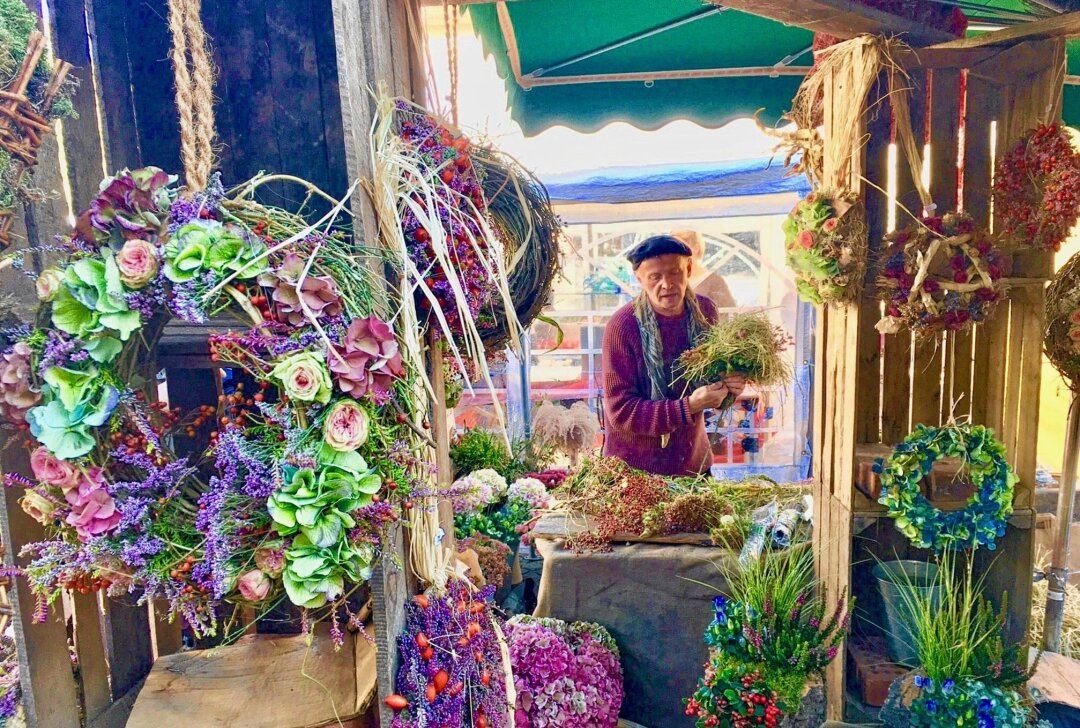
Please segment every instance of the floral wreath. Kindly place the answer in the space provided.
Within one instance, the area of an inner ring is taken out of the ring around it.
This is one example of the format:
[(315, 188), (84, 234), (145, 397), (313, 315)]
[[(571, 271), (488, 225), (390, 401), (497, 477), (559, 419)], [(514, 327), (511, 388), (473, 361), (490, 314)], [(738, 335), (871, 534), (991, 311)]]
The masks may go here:
[[(886, 461), (878, 460), (873, 469), (880, 475), (883, 490), (878, 502), (886, 506), (897, 527), (918, 548), (930, 548), (938, 552), (945, 549), (974, 548), (983, 545), (994, 551), (996, 539), (1004, 535), (1008, 516), (1011, 514), (1014, 488), (1019, 479), (1006, 460), (1004, 445), (994, 437), (992, 430), (980, 425), (951, 425), (943, 427), (930, 427), (920, 424), (893, 452)], [(934, 462), (945, 457), (959, 457), (976, 490), (964, 510), (942, 511), (934, 507), (920, 490), (920, 483), (931, 471)]]
[(975, 225), (971, 217), (961, 213), (951, 213), (943, 216), (922, 219), (914, 226), (893, 232), (885, 238), (886, 247), (878, 280), (879, 298), (885, 302), (886, 312), (876, 326), (881, 333), (892, 334), (907, 326), (919, 339), (944, 331), (958, 331), (985, 320), (1002, 294), (1003, 262), (991, 238)]
[(861, 208), (856, 205), (858, 198), (854, 194), (814, 191), (795, 206), (783, 224), (787, 265), (795, 272), (797, 289), (803, 299), (816, 304), (837, 302), (857, 297), (861, 290), (866, 262), (866, 227)]
[[(407, 518), (413, 540), (434, 544), (434, 482), (422, 342), (429, 328), (447, 342), (459, 366), (472, 365), (488, 376), (473, 318), (483, 294), (471, 283), (484, 280), (516, 323), (500, 257), (503, 251), (470, 167), (467, 143), (414, 114), (411, 128), (396, 113), (402, 105), (381, 96), (373, 183), (383, 240), (378, 248), (366, 248), (336, 222), (348, 206), (300, 179), (263, 175), (227, 191), (215, 176), (206, 189), (180, 190), (175, 178), (152, 166), (107, 178), (70, 233), (45, 249), (65, 261), (32, 277), (40, 303), (34, 327), (0, 317), (0, 422), (21, 432), (31, 453), (32, 478), (8, 472), (3, 481), (23, 488), (22, 509), (45, 526), (47, 539), (24, 547), (25, 569), (41, 617), (65, 588), (165, 600), (198, 636), (240, 634), (250, 607), (260, 616), (284, 600), (306, 610), (304, 625), (328, 618), (335, 641), (343, 637), (340, 619), (356, 622), (355, 589), (370, 577), (391, 523)], [(201, 323), (236, 318), (241, 327), (209, 337), (211, 359), (224, 369), (218, 401), (185, 413), (156, 400), (155, 346), (170, 319)], [(262, 186), (279, 180), (299, 184), (326, 212), (319, 222), (254, 201)], [(427, 584), (445, 585), (447, 576), (430, 553), (412, 567)], [(0, 267), (24, 268), (24, 250), (0, 258)], [(420, 251), (413, 246), (421, 220), (432, 242)], [(388, 291), (381, 272), (389, 265), (396, 287)], [(436, 270), (453, 285), (426, 284)], [(456, 156), (443, 156), (441, 143), (448, 138)], [(418, 315), (416, 300), (427, 301), (426, 316)]]
[(1080, 216), (1080, 154), (1074, 149), (1069, 132), (1060, 124), (1040, 126), (1027, 132), (1001, 160), (997, 165), (993, 190), (995, 210), (1001, 222), (1002, 239), (1015, 246), (1058, 251)]

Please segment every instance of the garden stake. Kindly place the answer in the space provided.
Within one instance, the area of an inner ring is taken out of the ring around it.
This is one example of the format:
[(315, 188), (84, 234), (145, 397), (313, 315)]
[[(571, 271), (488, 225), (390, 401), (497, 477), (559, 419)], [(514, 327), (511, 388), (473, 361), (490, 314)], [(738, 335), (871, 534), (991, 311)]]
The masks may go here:
[(1073, 518), (1077, 463), (1080, 452), (1080, 404), (1074, 392), (1069, 414), (1065, 443), (1066, 443), (1057, 511), (1057, 532), (1050, 568), (1047, 574), (1048, 587), (1043, 638), (1043, 648), (1048, 651), (1059, 652), (1065, 595), (1069, 576), (1069, 561), (1071, 526)]

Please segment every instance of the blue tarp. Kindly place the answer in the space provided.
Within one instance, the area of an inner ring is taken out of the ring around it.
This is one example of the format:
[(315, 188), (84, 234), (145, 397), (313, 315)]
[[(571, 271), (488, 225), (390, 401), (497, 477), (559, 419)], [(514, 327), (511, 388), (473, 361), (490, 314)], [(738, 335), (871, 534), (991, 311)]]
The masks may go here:
[(735, 197), (794, 192), (802, 196), (811, 191), (804, 176), (785, 177), (784, 166), (777, 160), (765, 158), (720, 162), (610, 168), (549, 176), (544, 179), (553, 203), (624, 203), (726, 197)]

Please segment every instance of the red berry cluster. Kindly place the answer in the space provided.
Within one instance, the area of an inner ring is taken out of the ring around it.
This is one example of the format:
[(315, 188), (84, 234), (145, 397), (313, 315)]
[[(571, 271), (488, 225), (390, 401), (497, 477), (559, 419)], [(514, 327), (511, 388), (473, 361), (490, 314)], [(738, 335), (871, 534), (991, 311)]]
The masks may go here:
[[(158, 467), (166, 465), (169, 461), (169, 457), (163, 452), (152, 447), (147, 435), (130, 423), (126, 423), (120, 429), (111, 433), (110, 440), (115, 448), (124, 450), (129, 456), (138, 453), (148, 453)], [(147, 424), (154, 435), (159, 439), (163, 437), (166, 432), (177, 425), (181, 418), (179, 407), (169, 409), (167, 402), (153, 402), (148, 405), (152, 415)], [(141, 392), (137, 392), (136, 397), (139, 401), (145, 401), (145, 395)]]
[[(760, 671), (750, 670), (746, 665), (721, 670), (706, 676), (707, 685), (702, 685), (692, 698), (688, 699), (685, 711), (686, 715), (698, 718), (697, 725), (702, 728), (748, 728), (752, 726), (775, 728), (785, 716), (777, 701), (778, 695), (767, 686)], [(728, 699), (731, 694), (737, 694), (737, 699)]]
[(108, 588), (112, 584), (110, 580), (100, 577), (94, 577), (82, 572), (73, 575), (62, 584), (66, 590), (75, 591), (84, 595)]
[(1000, 161), (995, 174), (994, 191), (995, 208), (1000, 217), (1003, 237), (1014, 245), (1057, 251), (1080, 216), (1080, 154), (1073, 148), (1069, 133), (1057, 124), (1040, 126), (1028, 132)]

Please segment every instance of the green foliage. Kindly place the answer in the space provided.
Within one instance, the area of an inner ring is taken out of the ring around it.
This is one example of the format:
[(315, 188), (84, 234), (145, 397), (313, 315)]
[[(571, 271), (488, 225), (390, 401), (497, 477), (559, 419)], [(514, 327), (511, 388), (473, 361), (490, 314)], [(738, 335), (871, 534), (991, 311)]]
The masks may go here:
[(215, 221), (192, 222), (181, 227), (165, 246), (165, 276), (176, 284), (189, 281), (208, 269), (225, 276), (237, 273), (239, 278), (248, 279), (260, 274), (265, 266), (265, 260), (255, 261), (265, 252), (265, 245), (256, 238), (242, 238), (227, 226)]
[(1000, 616), (982, 594), (985, 576), (975, 576), (973, 560), (951, 551), (944, 551), (940, 558), (938, 571), (929, 584), (922, 582), (915, 584), (905, 572), (896, 572), (896, 579), (904, 605), (911, 616), (910, 628), (916, 653), (923, 673), (936, 683), (943, 684), (947, 680), (959, 681), (968, 678), (985, 682), (996, 687), (1013, 688), (1021, 686), (1028, 676), (1020, 661), (1020, 646), (1005, 647), (1002, 639), (1005, 605)]
[[(105, 425), (119, 401), (119, 394), (116, 388), (106, 382), (99, 376), (90, 376), (89, 372), (97, 372), (93, 367), (83, 374), (53, 367), (46, 373), (46, 383), (43, 387), (43, 404), (30, 410), (26, 415), (32, 434), (58, 458), (68, 460), (84, 456), (93, 449), (96, 441), (91, 429)], [(50, 378), (55, 385), (49, 383)]]
[(347, 539), (339, 539), (327, 548), (317, 547), (305, 534), (297, 535), (285, 553), (285, 568), (282, 574), (283, 584), (292, 603), (305, 608), (319, 608), (343, 595), (345, 578), (359, 583), (370, 578), (372, 571), (371, 564), (374, 558), (374, 551), (369, 545), (355, 545)]
[(683, 381), (690, 387), (722, 381), (724, 377), (733, 373), (741, 373), (761, 388), (785, 386), (791, 382), (793, 374), (791, 365), (784, 353), (790, 342), (790, 337), (780, 328), (774, 325), (765, 312), (757, 311), (737, 314), (722, 319), (708, 329), (693, 348), (683, 353), (677, 360), (674, 368), (677, 380)]
[(455, 538), (464, 539), (475, 534), (480, 534), (502, 542), (514, 549), (520, 538), (520, 534), (516, 531), (517, 527), (526, 523), (533, 517), (531, 507), (527, 501), (517, 498), (512, 498), (494, 513), (480, 513), (460, 514), (455, 517)]
[(829, 617), (824, 599), (816, 594), (813, 553), (808, 544), (802, 544), (783, 551), (769, 552), (738, 567), (725, 568), (732, 598), (717, 597), (714, 604), (716, 615), (705, 634), (705, 644), (732, 660), (762, 666), (771, 677), (770, 684), (788, 705), (797, 706), (807, 679), (812, 675), (821, 673), (836, 655), (848, 629), (849, 606), (842, 595)]
[(508, 482), (513, 482), (527, 473), (541, 471), (550, 463), (552, 455), (550, 448), (537, 448), (530, 439), (518, 438), (513, 440), (508, 450), (505, 438), (501, 433), (476, 428), (462, 433), (451, 446), (451, 459), (455, 467), (455, 477), (461, 477), (478, 470), (491, 469), (503, 476)]

